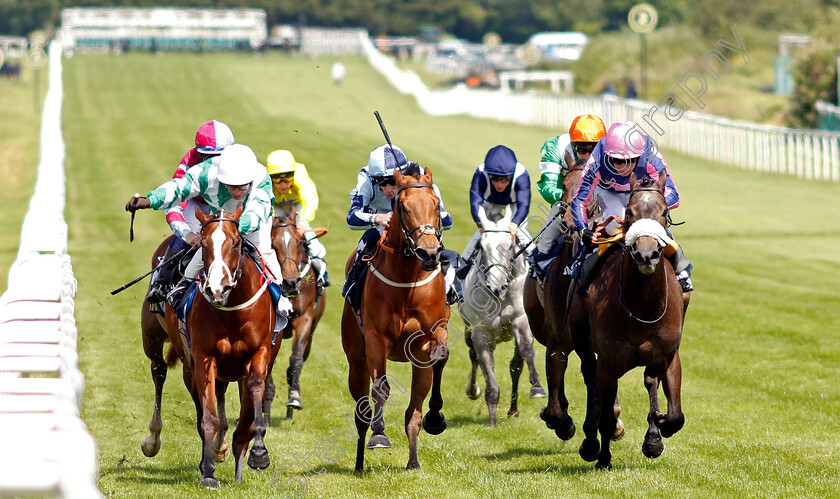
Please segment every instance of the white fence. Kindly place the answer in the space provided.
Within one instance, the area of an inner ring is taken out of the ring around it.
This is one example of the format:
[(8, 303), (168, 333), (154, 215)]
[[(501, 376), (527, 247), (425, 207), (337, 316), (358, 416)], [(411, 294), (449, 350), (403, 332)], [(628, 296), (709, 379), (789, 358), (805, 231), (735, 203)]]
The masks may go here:
[(575, 115), (598, 114), (608, 123), (620, 120), (636, 121), (659, 146), (681, 152), (694, 157), (730, 164), (757, 171), (793, 175), (810, 179), (840, 181), (840, 133), (777, 127), (739, 121), (688, 111), (666, 118), (663, 106), (656, 110), (651, 103), (608, 96), (562, 96), (534, 93), (512, 93), (459, 86), (445, 91), (430, 91), (415, 74), (398, 68), (393, 60), (376, 49), (369, 40), (365, 40), (364, 51), (371, 65), (402, 93), (414, 95), (422, 109), (429, 114), (442, 115), (465, 114), (475, 117), (549, 127), (559, 130), (566, 128)]
[(98, 459), (95, 444), (80, 417), (85, 378), (78, 368), (77, 333), (74, 315), (74, 302), (77, 286), (67, 248), (67, 227), (63, 215), (65, 203), (64, 168), (65, 149), (61, 129), (62, 84), (61, 45), (54, 41), (49, 48), (49, 87), (44, 108), (40, 142), (40, 159), (36, 187), (23, 223), (18, 255), (10, 270), (7, 290), (0, 298), (0, 439), (3, 443), (3, 451), (0, 455), (0, 495), (15, 493), (50, 493), (70, 497), (102, 497), (96, 485), (98, 477)]

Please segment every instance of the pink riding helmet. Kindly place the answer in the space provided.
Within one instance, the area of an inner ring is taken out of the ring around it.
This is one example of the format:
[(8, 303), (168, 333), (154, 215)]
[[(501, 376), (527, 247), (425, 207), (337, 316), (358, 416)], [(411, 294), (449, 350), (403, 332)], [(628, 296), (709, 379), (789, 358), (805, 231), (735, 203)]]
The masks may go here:
[(234, 137), (229, 127), (225, 124), (216, 120), (212, 120), (201, 125), (196, 133), (195, 142), (197, 151), (202, 154), (220, 154), (224, 148), (234, 143)]
[(605, 137), (605, 151), (607, 155), (614, 158), (631, 159), (640, 157), (645, 150), (646, 142), (646, 137), (644, 133), (638, 125), (630, 121), (619, 121), (611, 125)]

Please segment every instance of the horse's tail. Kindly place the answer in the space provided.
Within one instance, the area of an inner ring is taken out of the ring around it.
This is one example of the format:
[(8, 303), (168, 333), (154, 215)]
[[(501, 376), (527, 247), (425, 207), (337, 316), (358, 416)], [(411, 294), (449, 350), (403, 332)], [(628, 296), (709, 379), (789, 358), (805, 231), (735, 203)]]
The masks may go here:
[(172, 368), (176, 366), (179, 360), (178, 355), (174, 347), (170, 344), (167, 351), (165, 355), (165, 361), (168, 368)]

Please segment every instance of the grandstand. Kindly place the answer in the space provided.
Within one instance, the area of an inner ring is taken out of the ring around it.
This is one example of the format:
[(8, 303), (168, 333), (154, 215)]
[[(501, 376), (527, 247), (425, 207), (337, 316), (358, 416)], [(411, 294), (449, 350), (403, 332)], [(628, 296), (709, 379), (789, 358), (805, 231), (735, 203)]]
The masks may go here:
[(83, 52), (106, 53), (130, 50), (144, 50), (165, 51), (176, 50), (199, 51), (208, 50), (212, 51), (242, 49), (254, 50), (264, 45), (267, 39), (266, 12), (262, 9), (115, 8), (66, 8), (62, 10), (59, 37), (66, 55), (72, 55), (75, 51)]

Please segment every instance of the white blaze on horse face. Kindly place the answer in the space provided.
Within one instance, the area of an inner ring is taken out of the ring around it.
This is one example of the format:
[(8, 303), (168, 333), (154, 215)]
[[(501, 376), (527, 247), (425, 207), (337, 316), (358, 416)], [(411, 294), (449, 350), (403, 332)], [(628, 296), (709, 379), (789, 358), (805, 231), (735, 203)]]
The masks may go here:
[(287, 248), (291, 241), (291, 235), (288, 231), (284, 231), (283, 234), (283, 238), (284, 244)]
[(225, 276), (228, 276), (232, 282), (232, 272), (224, 260), (222, 251), (226, 236), (222, 229), (222, 225), (220, 222), (211, 235), (211, 239), (213, 243), (213, 260), (207, 272), (206, 283), (206, 287), (209, 287), (214, 299), (220, 303), (223, 299), (224, 288), (223, 283)]

